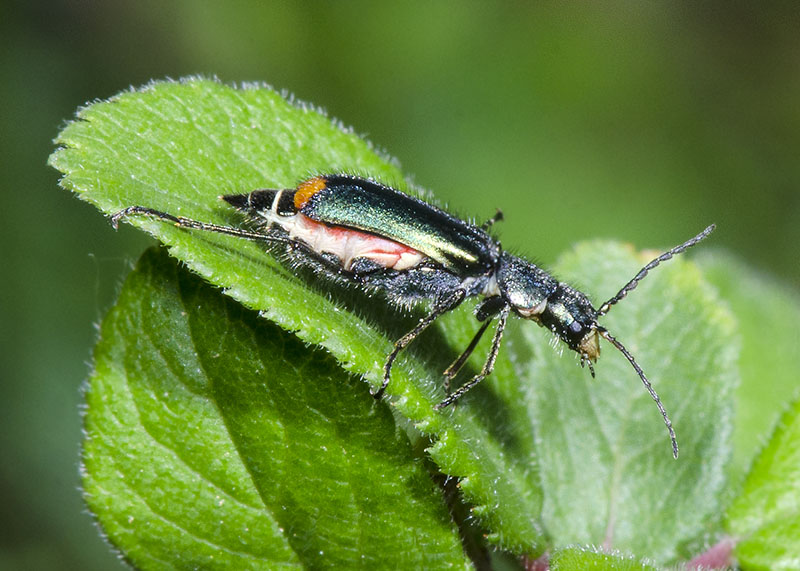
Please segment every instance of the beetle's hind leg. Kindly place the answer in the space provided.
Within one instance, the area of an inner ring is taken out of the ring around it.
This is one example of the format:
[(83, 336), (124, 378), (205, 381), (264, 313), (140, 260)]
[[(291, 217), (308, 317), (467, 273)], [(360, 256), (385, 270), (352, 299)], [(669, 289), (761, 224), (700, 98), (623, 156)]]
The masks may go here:
[(165, 212), (141, 206), (130, 206), (111, 215), (110, 220), (112, 226), (115, 230), (118, 229), (119, 221), (132, 215), (143, 215), (172, 222), (175, 224), (179, 224), (179, 217), (176, 217)]
[(462, 289), (457, 289), (440, 303), (436, 305), (430, 314), (421, 320), (415, 327), (394, 343), (394, 347), (387, 357), (384, 367), (384, 377), (382, 385), (373, 395), (376, 400), (381, 398), (390, 381), (391, 369), (395, 360), (401, 351), (407, 347), (417, 337), (440, 316), (458, 306), (466, 298), (466, 292)]
[(292, 240), (269, 234), (249, 231), (238, 228), (202, 222), (142, 206), (131, 206), (117, 212), (111, 216), (111, 224), (116, 229), (122, 219), (135, 215), (142, 215), (173, 223), (177, 227), (214, 232), (252, 240), (288, 243), (292, 244)]

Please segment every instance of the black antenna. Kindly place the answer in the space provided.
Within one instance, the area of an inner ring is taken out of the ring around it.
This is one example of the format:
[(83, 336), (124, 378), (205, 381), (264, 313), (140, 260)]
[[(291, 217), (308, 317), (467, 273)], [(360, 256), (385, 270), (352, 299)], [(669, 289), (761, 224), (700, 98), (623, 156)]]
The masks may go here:
[(637, 287), (639, 283), (650, 271), (660, 264), (670, 259), (680, 253), (695, 245), (704, 239), (715, 229), (715, 225), (711, 224), (707, 228), (697, 235), (684, 243), (673, 248), (657, 257), (642, 268), (616, 295), (600, 306), (596, 316), (599, 317), (607, 313), (611, 307), (626, 297), (628, 293)]
[(668, 430), (672, 446), (673, 456), (676, 460), (678, 457), (678, 446), (676, 436), (670, 419), (658, 395), (654, 389), (641, 368), (627, 349), (604, 328), (598, 327), (598, 333), (604, 338), (614, 345), (627, 359), (635, 370), (657, 406), (664, 420), (664, 422)]
[[(652, 269), (703, 240), (716, 228), (713, 223), (694, 237), (662, 254), (644, 266), (616, 295), (600, 306), (596, 316), (599, 317), (607, 313), (611, 307), (626, 297)], [(674, 458), (678, 458), (678, 446), (676, 436), (670, 419), (659, 397), (641, 368), (626, 347), (609, 333), (605, 328), (597, 326), (597, 330), (600, 335), (615, 346), (627, 359), (639, 376), (642, 382), (659, 409), (669, 433)]]

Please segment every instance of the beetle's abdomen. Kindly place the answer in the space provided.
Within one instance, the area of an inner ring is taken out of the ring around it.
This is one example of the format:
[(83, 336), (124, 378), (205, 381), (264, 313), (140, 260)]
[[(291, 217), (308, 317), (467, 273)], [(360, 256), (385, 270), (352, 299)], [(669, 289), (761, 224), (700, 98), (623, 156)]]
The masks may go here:
[(355, 259), (366, 259), (381, 267), (400, 271), (414, 268), (426, 259), (425, 255), (401, 243), (366, 232), (342, 226), (327, 224), (313, 219), (303, 213), (301, 208), (304, 195), (309, 189), (301, 185), (298, 189), (280, 190), (259, 190), (245, 195), (230, 195), (222, 198), (234, 206), (263, 218), (268, 226), (277, 226), (283, 230), (291, 240), (302, 242), (318, 255), (336, 256), (342, 269), (350, 271)]
[(418, 266), (426, 257), (417, 251), (399, 243), (366, 233), (338, 226), (330, 226), (313, 220), (301, 213), (280, 218), (278, 223), (288, 233), (290, 238), (304, 242), (316, 252), (322, 254), (332, 254), (339, 258), (342, 268), (350, 272), (354, 260), (361, 258), (370, 260), (387, 269), (406, 270)]

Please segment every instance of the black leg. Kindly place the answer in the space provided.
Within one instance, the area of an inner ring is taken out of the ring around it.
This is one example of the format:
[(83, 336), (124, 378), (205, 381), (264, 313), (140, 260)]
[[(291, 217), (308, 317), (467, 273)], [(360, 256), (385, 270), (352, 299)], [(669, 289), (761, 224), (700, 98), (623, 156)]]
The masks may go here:
[(499, 350), (504, 331), (505, 325), (510, 312), (510, 306), (505, 306), (501, 311), (489, 354), (481, 372), (440, 403), (434, 407), (439, 410), (452, 404), (491, 373), (494, 367)]
[(394, 362), (400, 352), (406, 347), (433, 322), (443, 314), (455, 308), (465, 299), (466, 291), (459, 289), (454, 292), (434, 308), (430, 314), (424, 318), (409, 332), (395, 342), (393, 350), (387, 357), (384, 367), (384, 377), (382, 385), (373, 396), (376, 400), (381, 398), (390, 380), (391, 369)]
[(450, 385), (451, 381), (459, 372), (475, 349), (481, 338), (491, 322), (488, 318), (481, 326), (464, 352), (443, 372), (445, 379), (444, 384), (445, 392), (448, 396), (450, 393)]
[(184, 228), (215, 232), (251, 240), (261, 241), (280, 242), (290, 244), (294, 244), (291, 240), (270, 234), (247, 231), (237, 228), (206, 223), (183, 217), (172, 215), (164, 212), (141, 206), (132, 206), (120, 211), (111, 216), (112, 227), (117, 228), (119, 221), (123, 218), (133, 215), (142, 215), (170, 222), (179, 227)]

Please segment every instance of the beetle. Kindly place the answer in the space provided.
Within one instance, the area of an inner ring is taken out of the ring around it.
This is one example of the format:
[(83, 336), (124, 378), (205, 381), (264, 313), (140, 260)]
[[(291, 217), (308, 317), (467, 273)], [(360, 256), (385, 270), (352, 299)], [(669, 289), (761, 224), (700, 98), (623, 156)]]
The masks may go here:
[[(713, 224), (694, 237), (650, 261), (613, 297), (595, 309), (585, 294), (556, 278), (527, 260), (504, 251), (499, 241), (487, 233), (490, 226), (503, 217), (500, 211), (480, 227), (460, 219), (438, 207), (367, 178), (343, 174), (324, 174), (307, 179), (292, 189), (265, 189), (220, 197), (255, 223), (253, 230), (206, 223), (141, 206), (130, 206), (110, 217), (115, 229), (122, 218), (141, 214), (170, 222), (182, 228), (215, 232), (282, 246), (289, 263), (312, 268), (314, 274), (339, 283), (351, 284), (366, 291), (382, 293), (390, 305), (405, 309), (428, 302), (430, 310), (415, 327), (396, 341), (384, 364), (382, 384), (373, 396), (380, 400), (390, 381), (392, 366), (399, 354), (440, 316), (456, 308), (467, 298), (480, 297), (473, 314), (481, 325), (468, 346), (444, 372), (447, 397), (434, 407), (439, 410), (451, 405), (493, 371), (509, 315), (531, 320), (548, 329), (580, 356), (581, 366), (588, 365), (592, 376), (600, 351), (599, 338), (607, 339), (629, 361), (657, 406), (668, 430), (674, 458), (678, 456), (677, 438), (667, 412), (645, 373), (625, 346), (597, 321), (631, 292), (652, 268), (704, 240), (716, 228)], [(449, 383), (458, 374), (493, 320), (497, 320), (490, 349), (480, 372), (451, 394)]]

